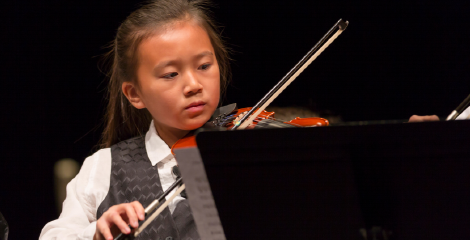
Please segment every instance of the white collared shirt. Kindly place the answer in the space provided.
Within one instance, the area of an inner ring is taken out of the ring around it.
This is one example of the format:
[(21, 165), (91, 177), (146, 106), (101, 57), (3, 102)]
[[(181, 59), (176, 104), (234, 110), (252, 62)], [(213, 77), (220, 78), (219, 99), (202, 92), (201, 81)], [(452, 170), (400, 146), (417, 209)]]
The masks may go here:
[[(111, 148), (106, 148), (98, 151), (91, 156), (85, 159), (80, 171), (77, 175), (67, 186), (67, 195), (63, 205), (62, 212), (57, 220), (47, 223), (43, 229), (39, 238), (41, 240), (59, 240), (93, 239), (96, 229), (96, 214), (98, 208), (107, 195), (110, 187), (111, 161)], [(148, 156), (153, 166), (157, 165), (159, 176), (164, 191), (176, 180), (171, 172), (172, 167), (176, 165), (176, 161), (168, 146), (158, 135), (152, 120), (149, 130), (146, 134), (145, 139), (145, 145)], [(173, 212), (177, 203), (184, 198), (177, 196), (169, 205), (170, 212)], [(168, 196), (172, 196), (171, 192)]]

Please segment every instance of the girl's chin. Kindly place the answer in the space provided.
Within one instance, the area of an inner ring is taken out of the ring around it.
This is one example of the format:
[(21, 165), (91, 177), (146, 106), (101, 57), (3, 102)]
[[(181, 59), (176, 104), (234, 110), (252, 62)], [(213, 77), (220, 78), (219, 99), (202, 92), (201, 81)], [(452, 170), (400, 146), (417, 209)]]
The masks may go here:
[(204, 121), (196, 121), (192, 120), (194, 121), (190, 121), (185, 124), (184, 125), (184, 130), (194, 130), (199, 128), (203, 126), (207, 121), (208, 120)]
[(187, 118), (184, 122), (184, 130), (194, 130), (201, 127), (206, 123), (208, 122), (211, 116), (212, 115), (206, 114), (201, 114), (196, 117), (192, 118)]

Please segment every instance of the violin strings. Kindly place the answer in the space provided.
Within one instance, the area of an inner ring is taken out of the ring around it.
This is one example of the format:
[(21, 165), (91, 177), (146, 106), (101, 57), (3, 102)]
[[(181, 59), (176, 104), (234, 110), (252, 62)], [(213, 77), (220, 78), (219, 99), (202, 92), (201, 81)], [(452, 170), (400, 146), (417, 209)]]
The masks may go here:
[[(298, 124), (292, 123), (285, 123), (289, 121), (285, 121), (278, 119), (273, 118), (275, 117), (270, 117), (266, 119), (274, 121), (276, 122), (283, 123), (291, 125), (298, 127), (305, 127), (303, 126)], [(257, 126), (257, 128), (271, 128), (268, 126), (264, 126), (261, 125)]]
[[(266, 118), (267, 117), (262, 117), (258, 116), (252, 121), (255, 122), (259, 122), (259, 121), (267, 119), (283, 123), (291, 121), (289, 120), (284, 120), (270, 116)], [(224, 120), (224, 122), (232, 121), (236, 119), (235, 114), (234, 114), (227, 116)], [(289, 124), (296, 125), (300, 126), (300, 125), (292, 123)]]
[[(294, 123), (285, 123), (290, 121), (291, 120), (287, 120), (276, 118), (272, 116), (265, 118), (258, 116), (252, 121), (255, 122), (259, 122), (266, 119), (269, 120), (275, 121), (280, 123), (284, 123), (299, 127), (305, 127), (301, 125)], [(223, 119), (223, 122), (229, 122), (234, 120), (236, 119), (235, 115), (237, 114), (231, 114), (233, 115), (229, 115)], [(261, 125), (256, 128), (269, 128), (269, 126), (261, 126)]]
[[(254, 122), (259, 122), (266, 119), (269, 120), (275, 121), (280, 123), (284, 123), (299, 127), (305, 127), (303, 126), (298, 124), (292, 123), (285, 123), (290, 121), (289, 120), (285, 120), (276, 118), (272, 116), (270, 116), (266, 118), (260, 117), (259, 116), (252, 121)], [(257, 127), (260, 128), (270, 128), (267, 126), (261, 126), (261, 125)]]
[[(286, 120), (284, 120), (275, 118), (271, 116), (267, 118), (266, 119), (278, 122), (280, 123), (284, 123), (292, 125), (299, 127), (304, 127), (300, 125), (299, 124), (291, 123), (285, 123), (290, 121)], [(259, 126), (264, 128), (268, 126)], [(264, 120), (263, 118), (262, 120)]]

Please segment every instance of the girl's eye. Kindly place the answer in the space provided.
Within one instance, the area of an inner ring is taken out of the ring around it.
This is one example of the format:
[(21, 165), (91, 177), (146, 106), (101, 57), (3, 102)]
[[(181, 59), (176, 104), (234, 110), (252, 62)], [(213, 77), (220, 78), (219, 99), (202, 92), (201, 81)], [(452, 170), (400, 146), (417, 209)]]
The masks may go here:
[(208, 69), (211, 65), (212, 64), (203, 64), (205, 65), (201, 65), (199, 68), (199, 69), (204, 70)]
[(176, 72), (172, 72), (174, 73), (170, 73), (168, 74), (163, 76), (163, 78), (170, 79), (171, 79), (177, 76), (179, 74)]

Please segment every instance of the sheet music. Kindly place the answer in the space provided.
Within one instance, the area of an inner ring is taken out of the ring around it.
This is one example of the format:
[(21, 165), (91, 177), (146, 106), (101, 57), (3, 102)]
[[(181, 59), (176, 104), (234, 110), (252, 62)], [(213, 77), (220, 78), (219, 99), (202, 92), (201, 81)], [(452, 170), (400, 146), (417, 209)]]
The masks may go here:
[(459, 120), (470, 119), (470, 107), (469, 107), (463, 111), (456, 119), (457, 120)]
[(174, 151), (186, 188), (188, 199), (199, 234), (202, 240), (226, 240), (226, 239), (211, 190), (200, 154), (198, 149), (196, 147), (192, 148), (179, 149)]

